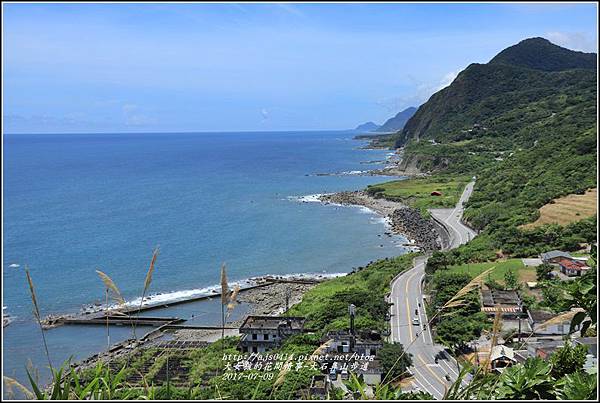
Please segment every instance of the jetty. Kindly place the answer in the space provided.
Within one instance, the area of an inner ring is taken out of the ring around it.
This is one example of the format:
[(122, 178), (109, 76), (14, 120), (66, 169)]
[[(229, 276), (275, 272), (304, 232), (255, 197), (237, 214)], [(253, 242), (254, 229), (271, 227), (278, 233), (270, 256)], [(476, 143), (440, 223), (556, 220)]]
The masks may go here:
[[(175, 317), (144, 316), (138, 315), (143, 312), (168, 308), (177, 305), (216, 298), (220, 298), (221, 293), (215, 289), (213, 292), (191, 296), (173, 300), (153, 303), (145, 303), (139, 306), (128, 305), (120, 307), (115, 307), (108, 310), (100, 307), (93, 311), (87, 310), (75, 314), (49, 315), (42, 322), (42, 326), (47, 329), (63, 325), (120, 325), (153, 326), (161, 327), (165, 325), (173, 326), (186, 321), (186, 319)], [(240, 288), (240, 292), (267, 286), (277, 283), (302, 284), (316, 284), (324, 280), (320, 278), (293, 278), (274, 276), (266, 276), (258, 279), (250, 279), (256, 282)]]

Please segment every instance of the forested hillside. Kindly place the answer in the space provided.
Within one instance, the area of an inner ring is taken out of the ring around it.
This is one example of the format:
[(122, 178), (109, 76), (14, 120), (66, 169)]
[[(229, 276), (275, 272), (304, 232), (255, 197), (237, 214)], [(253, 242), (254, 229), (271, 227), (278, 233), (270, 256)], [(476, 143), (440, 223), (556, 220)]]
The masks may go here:
[[(596, 186), (597, 125), (596, 55), (572, 51), (552, 44), (540, 37), (523, 41), (501, 52), (487, 64), (473, 64), (460, 73), (451, 85), (435, 94), (416, 113), (397, 137), (396, 146), (405, 148), (405, 157), (417, 159), (419, 168), (423, 171), (476, 175), (478, 180), (464, 217), (476, 228), (493, 235), (494, 247), (513, 253), (528, 253), (534, 250), (531, 245), (508, 246), (507, 239), (525, 236), (524, 240), (537, 238), (534, 233), (541, 233), (548, 230), (548, 226), (525, 232), (515, 229), (518, 225), (534, 221), (539, 215), (538, 208), (558, 197), (573, 193), (579, 193)], [(581, 231), (571, 235), (573, 240), (585, 241)], [(595, 219), (586, 221), (595, 228)]]

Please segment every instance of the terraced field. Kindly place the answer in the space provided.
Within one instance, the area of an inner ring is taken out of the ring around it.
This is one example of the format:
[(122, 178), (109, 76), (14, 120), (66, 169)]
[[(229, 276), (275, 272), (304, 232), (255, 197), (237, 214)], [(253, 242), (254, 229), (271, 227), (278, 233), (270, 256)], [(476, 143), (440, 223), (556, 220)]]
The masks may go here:
[(533, 228), (545, 224), (553, 223), (563, 225), (571, 223), (597, 214), (597, 187), (587, 191), (582, 195), (571, 194), (554, 200), (540, 208), (540, 216), (535, 222), (521, 226), (523, 228)]

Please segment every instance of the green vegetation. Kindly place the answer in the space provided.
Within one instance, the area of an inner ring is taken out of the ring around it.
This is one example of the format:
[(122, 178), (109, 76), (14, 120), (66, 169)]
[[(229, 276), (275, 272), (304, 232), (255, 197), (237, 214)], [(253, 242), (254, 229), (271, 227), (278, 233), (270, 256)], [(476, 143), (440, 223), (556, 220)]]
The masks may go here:
[(413, 253), (389, 259), (385, 259), (374, 262), (363, 268), (360, 268), (352, 274), (327, 281), (308, 291), (304, 296), (302, 302), (292, 307), (288, 314), (292, 316), (303, 316), (307, 318), (306, 326), (322, 333), (332, 330), (348, 329), (348, 305), (353, 304), (357, 306), (355, 323), (356, 329), (370, 329), (387, 330), (386, 315), (388, 311), (388, 305), (384, 297), (389, 291), (390, 281), (398, 274), (412, 266)]
[(444, 396), (444, 400), (539, 400), (543, 399), (550, 400), (597, 400), (597, 374), (591, 374), (578, 370), (557, 379), (553, 373), (553, 364), (537, 357), (528, 359), (522, 364), (514, 365), (506, 369), (499, 375), (478, 370), (475, 373), (468, 386), (462, 387), (460, 383), (468, 372), (466, 369), (462, 371), (461, 375)]
[(567, 342), (564, 347), (558, 349), (557, 351), (553, 353), (550, 360), (552, 364), (552, 375), (556, 378), (560, 378), (568, 374), (574, 373), (578, 371), (582, 371), (588, 351), (587, 346), (580, 344), (574, 347), (571, 342)]
[(405, 158), (415, 160), (420, 170), (458, 177), (477, 175), (475, 189), (465, 211), (465, 219), (485, 236), (486, 247), (475, 251), (468, 246), (461, 248), (461, 261), (481, 261), (482, 249), (517, 256), (527, 256), (555, 248), (576, 250), (580, 242), (594, 242), (596, 238), (596, 216), (567, 226), (543, 225), (534, 229), (520, 229), (521, 225), (536, 221), (540, 214), (540, 208), (555, 199), (571, 194), (583, 194), (587, 189), (596, 188), (596, 55), (571, 51), (554, 45), (539, 37), (522, 42), (502, 52), (488, 64), (472, 64), (462, 71), (451, 85), (433, 95), (412, 117), (398, 136), (396, 145), (404, 147)]
[[(422, 215), (428, 216), (427, 208), (445, 208), (454, 207), (458, 201), (463, 190), (469, 179), (468, 177), (451, 178), (440, 175), (432, 177), (393, 181), (375, 185), (367, 186), (366, 192), (375, 197), (383, 197), (387, 199), (399, 201), (421, 211)], [(442, 195), (432, 195), (432, 192), (440, 192)]]
[(495, 281), (504, 282), (508, 273), (512, 272), (515, 273), (522, 282), (531, 281), (535, 278), (535, 268), (531, 267), (526, 267), (523, 263), (521, 259), (509, 259), (509, 260), (478, 263), (471, 263), (459, 265), (454, 265), (448, 266), (444, 271), (455, 273), (460, 273), (467, 274), (471, 277), (474, 277), (491, 268), (495, 268), (489, 273), (489, 278)]
[(360, 140), (369, 140), (368, 148), (377, 148), (392, 149), (395, 144), (395, 135), (389, 134), (366, 134), (360, 135), (354, 137), (355, 139)]
[[(457, 307), (446, 309), (436, 322), (436, 340), (446, 346), (456, 354), (464, 348), (468, 342), (480, 336), (481, 331), (490, 326), (485, 313), (481, 312), (478, 292), (474, 289), (465, 295), (461, 304)], [(432, 292), (432, 302), (428, 308), (431, 317), (474, 278), (467, 272), (447, 270), (439, 270), (434, 273), (427, 286)]]
[(542, 263), (542, 264), (536, 267), (536, 279), (539, 281), (551, 280), (551, 275), (550, 273), (554, 270), (553, 266), (547, 263)]
[(405, 375), (406, 370), (412, 365), (412, 360), (410, 354), (405, 354), (403, 346), (399, 343), (384, 343), (384, 346), (378, 351), (377, 355), (381, 363), (381, 365), (384, 371), (384, 379), (400, 379), (401, 376)]

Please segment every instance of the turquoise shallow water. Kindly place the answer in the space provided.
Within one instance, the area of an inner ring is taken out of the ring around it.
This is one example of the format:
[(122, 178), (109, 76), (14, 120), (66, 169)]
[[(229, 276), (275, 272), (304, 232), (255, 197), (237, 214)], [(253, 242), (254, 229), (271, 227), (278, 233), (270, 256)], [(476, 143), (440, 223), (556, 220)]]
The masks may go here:
[[(286, 274), (310, 272), (343, 273), (374, 259), (404, 253), (403, 238), (382, 236), (386, 229), (381, 219), (365, 210), (299, 202), (294, 196), (358, 189), (383, 178), (347, 174), (378, 167), (365, 162), (385, 159), (387, 151), (359, 149), (364, 143), (352, 140), (352, 134), (343, 132), (302, 132), (256, 133), (204, 133), (48, 135), (4, 135), (4, 213), (3, 302), (15, 321), (4, 330), (4, 372), (24, 382), (24, 366), (29, 358), (45, 373), (39, 330), (34, 327), (23, 268), (28, 265), (35, 283), (43, 314), (76, 311), (86, 304), (102, 301), (104, 288), (93, 270), (101, 269), (112, 277), (128, 300), (139, 296), (153, 247), (161, 246), (151, 291), (169, 296), (218, 284), (220, 263), (227, 262), (230, 281), (266, 274)], [(53, 361), (57, 364), (71, 355), (79, 359), (105, 347), (106, 335), (102, 328), (64, 327), (47, 332)], [(216, 322), (218, 306), (207, 302), (182, 306), (169, 312), (208, 324)], [(113, 342), (126, 337), (129, 330), (116, 328), (112, 332)], [(318, 173), (347, 173), (333, 176), (322, 176)]]

